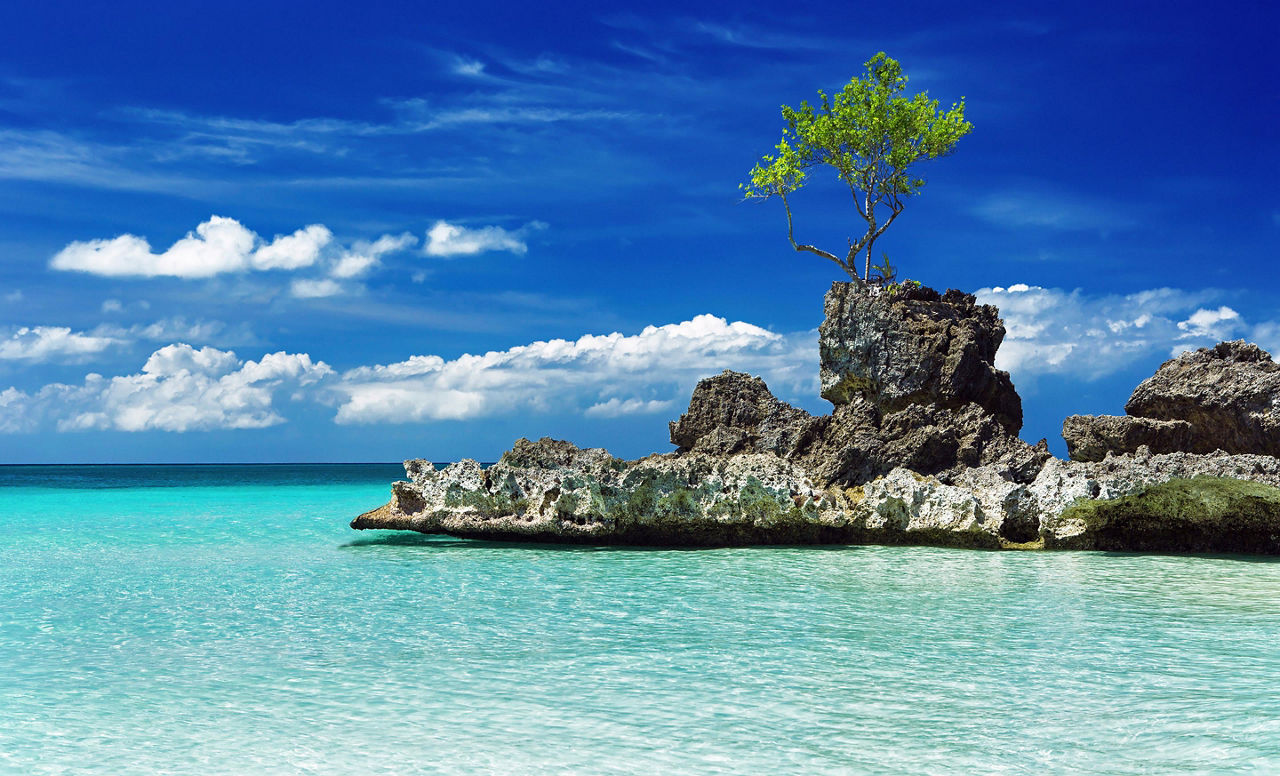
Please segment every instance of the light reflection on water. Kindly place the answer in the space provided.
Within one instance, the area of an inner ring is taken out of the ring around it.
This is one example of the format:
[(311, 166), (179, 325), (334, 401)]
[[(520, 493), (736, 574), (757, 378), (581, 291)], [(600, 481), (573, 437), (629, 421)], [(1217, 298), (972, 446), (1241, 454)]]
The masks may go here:
[(28, 483), (0, 485), (0, 717), (0, 772), (201, 773), (1067, 773), (1280, 772), (1280, 706), (1273, 687), (1280, 670), (1280, 563), (1267, 559), (1056, 553), (1023, 554), (917, 548), (758, 548), (687, 551), (528, 546), (349, 531), (346, 520), (385, 498), (387, 478), (380, 470), (331, 484), (290, 473), (293, 484), (256, 480), (175, 486), (53, 490)]

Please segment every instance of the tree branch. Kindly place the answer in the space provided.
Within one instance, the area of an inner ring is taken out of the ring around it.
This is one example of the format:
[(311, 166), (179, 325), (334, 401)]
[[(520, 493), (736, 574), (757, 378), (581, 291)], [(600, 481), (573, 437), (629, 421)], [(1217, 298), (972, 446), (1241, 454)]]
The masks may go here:
[(783, 202), (787, 217), (788, 229), (788, 239), (790, 243), (797, 252), (810, 252), (828, 259), (840, 266), (844, 271), (856, 280), (860, 280), (856, 272), (850, 269), (850, 265), (832, 254), (809, 244), (798, 244), (795, 240), (793, 234), (793, 217), (784, 191), (779, 187), (778, 192)]

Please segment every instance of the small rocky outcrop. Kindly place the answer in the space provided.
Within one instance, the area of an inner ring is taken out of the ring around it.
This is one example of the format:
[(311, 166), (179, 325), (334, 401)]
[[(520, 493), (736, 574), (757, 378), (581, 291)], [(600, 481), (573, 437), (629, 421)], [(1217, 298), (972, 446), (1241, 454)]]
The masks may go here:
[(1190, 352), (1168, 361), (1136, 388), (1125, 407), (1128, 416), (1071, 416), (1064, 421), (1063, 434), (1072, 460), (1099, 461), (1108, 453), (1134, 452), (1142, 445), (1156, 452), (1175, 452), (1280, 455), (1280, 365), (1273, 362), (1269, 354), (1254, 345), (1237, 340)]
[(1007, 372), (996, 369), (993, 360), (1006, 331), (995, 307), (977, 304), (974, 296), (952, 289), (941, 295), (929, 288), (902, 288), (895, 293), (869, 294), (855, 284), (835, 282), (825, 297), (825, 319), (819, 329), (821, 395), (838, 406), (861, 400), (870, 403), (884, 416), (916, 404), (956, 410), (975, 403), (1002, 424), (1007, 432), (1016, 436), (1022, 425), (1021, 401)]
[(753, 453), (725, 456), (698, 453), (656, 455), (630, 462), (615, 458), (602, 449), (580, 449), (570, 443), (546, 438), (533, 442), (521, 439), (496, 463), (486, 469), (473, 460), (461, 460), (437, 471), (428, 461), (406, 461), (410, 482), (395, 483), (391, 503), (355, 518), (352, 528), (389, 528), (476, 538), (587, 543), (675, 545), (726, 545), (849, 541), (854, 534), (843, 493), (817, 488), (798, 467), (774, 455)]
[(679, 419), (669, 424), (671, 441), (680, 453), (692, 452), (725, 455), (753, 452), (767, 452), (790, 458), (807, 442), (815, 420), (809, 413), (778, 400), (770, 391), (762, 379), (741, 373), (726, 370), (720, 375), (702, 380), (695, 387), (688, 409)]

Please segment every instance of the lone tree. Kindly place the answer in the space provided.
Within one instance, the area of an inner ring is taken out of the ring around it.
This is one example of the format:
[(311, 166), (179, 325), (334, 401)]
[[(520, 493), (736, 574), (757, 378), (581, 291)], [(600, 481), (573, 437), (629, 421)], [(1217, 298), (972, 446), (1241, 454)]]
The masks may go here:
[[(902, 95), (908, 80), (897, 61), (880, 52), (865, 64), (866, 75), (854, 78), (833, 98), (819, 90), (821, 102), (816, 108), (803, 101), (798, 109), (783, 105), (781, 111), (787, 125), (773, 155), (765, 155), (750, 172), (750, 182), (741, 186), (747, 198), (781, 197), (786, 212), (789, 240), (796, 251), (811, 252), (835, 262), (855, 280), (870, 281), (872, 247), (902, 211), (905, 199), (917, 193), (926, 181), (913, 169), (917, 162), (946, 155), (973, 126), (964, 119), (964, 98), (944, 113), (938, 110), (938, 102), (921, 93), (909, 98)], [(811, 245), (796, 243), (789, 195), (805, 186), (812, 168), (829, 164), (850, 190), (859, 215), (866, 221), (866, 231), (856, 242), (850, 238), (848, 251), (844, 258)], [(855, 263), (860, 251), (865, 251), (865, 270), (860, 278)], [(881, 224), (877, 211), (888, 216)]]

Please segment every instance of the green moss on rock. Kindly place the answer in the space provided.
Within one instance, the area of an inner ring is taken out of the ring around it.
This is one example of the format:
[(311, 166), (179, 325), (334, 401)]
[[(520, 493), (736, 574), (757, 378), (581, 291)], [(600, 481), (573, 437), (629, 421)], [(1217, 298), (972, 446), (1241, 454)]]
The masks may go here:
[(1108, 550), (1203, 552), (1234, 552), (1275, 554), (1280, 552), (1280, 488), (1252, 481), (1204, 476), (1188, 479), (1174, 479), (1118, 499), (1078, 502), (1063, 512), (1062, 520), (1080, 520), (1086, 529), (1079, 547)]

